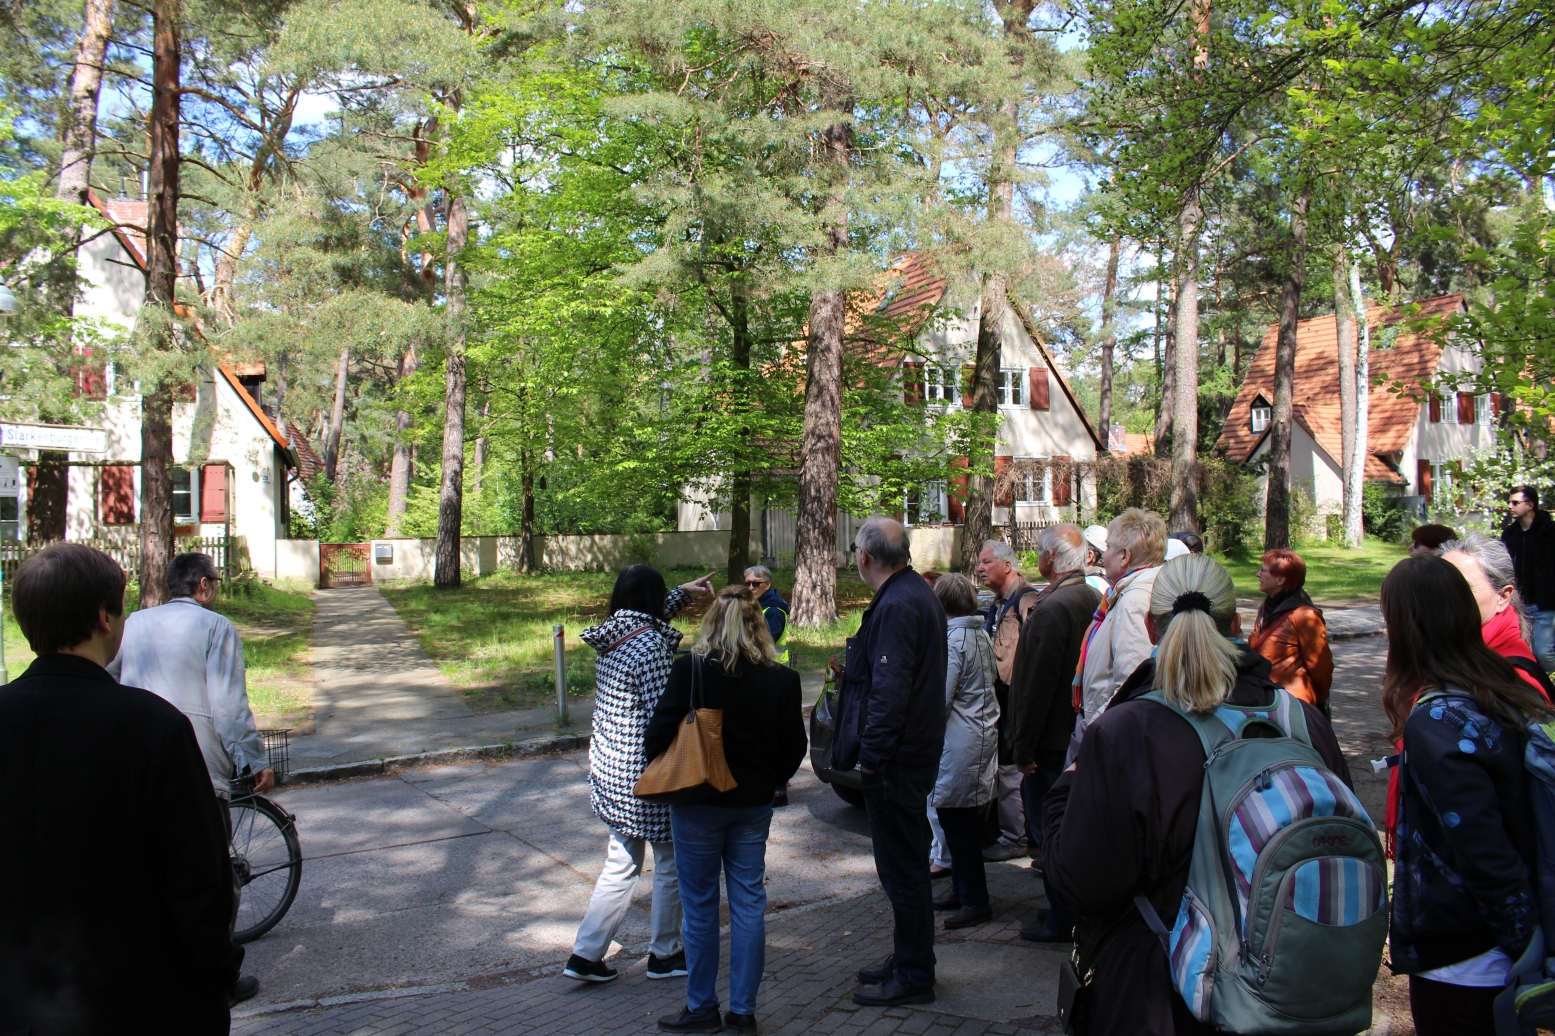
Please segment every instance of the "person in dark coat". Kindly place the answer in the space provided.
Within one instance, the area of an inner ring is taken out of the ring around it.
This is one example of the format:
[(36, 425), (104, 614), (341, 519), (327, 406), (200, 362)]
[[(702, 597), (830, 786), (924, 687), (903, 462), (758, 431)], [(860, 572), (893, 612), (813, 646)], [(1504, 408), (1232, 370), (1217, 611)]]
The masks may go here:
[(1534, 885), (1538, 852), (1527, 776), (1523, 764), (1526, 717), (1547, 721), (1551, 712), (1541, 693), (1525, 683), (1511, 664), (1484, 643), (1474, 593), (1457, 568), (1441, 558), (1408, 558), (1394, 567), (1382, 584), (1381, 605), (1390, 640), (1381, 698), (1403, 747), (1397, 772), (1398, 808), (1393, 827), (1396, 859), (1390, 935), (1392, 970), (1410, 976), (1411, 1007), (1418, 1036), (1493, 1036), (1493, 1003), (1540, 923)]
[[(1039, 571), (1048, 581), (1022, 626), (1015, 660), (1008, 708), (1001, 720), (1012, 747), (1012, 760), (1023, 775), (1022, 794), (1031, 831), (1042, 832), (1041, 807), (1046, 793), (1060, 777), (1076, 719), (1071, 689), (1083, 639), (1101, 597), (1086, 579), (1085, 566), (1089, 549), (1077, 525), (1063, 523), (1044, 530), (1039, 541)], [(1022, 928), (1022, 938), (1042, 942), (1069, 941), (1075, 921), (1044, 878), (1051, 915)]]
[[(730, 586), (719, 592), (701, 623), (700, 635), (690, 654), (676, 659), (645, 734), (645, 755), (654, 759), (672, 746), (692, 707), (722, 710), (722, 749), (736, 786), (701, 802), (671, 804), (670, 811), (684, 921), (683, 932), (688, 974), (686, 1010), (659, 1020), (661, 1030), (672, 1032), (717, 1032), (726, 1025), (738, 1033), (756, 1034), (755, 1004), (765, 962), (765, 852), (773, 811), (774, 793), (798, 771), (808, 744), (801, 708), (800, 678), (793, 669), (780, 665), (760, 603), (748, 587)], [(720, 871), (726, 878), (731, 935), (728, 1019), (721, 1018), (716, 987), (719, 959)]]
[(754, 565), (744, 571), (744, 586), (755, 595), (775, 648), (777, 664), (789, 665), (789, 654), (787, 644), (787, 630), (790, 605), (772, 585), (771, 571), (765, 565)]
[(1555, 523), (1548, 512), (1539, 508), (1539, 494), (1533, 486), (1514, 487), (1508, 497), (1511, 519), (1500, 535), (1513, 559), (1517, 585), (1532, 627), (1532, 646), (1539, 662), (1550, 672), (1555, 672)]
[[(1138, 666), (1087, 730), (1075, 764), (1050, 789), (1044, 809), (1044, 870), (1058, 896), (1082, 915), (1077, 929), (1081, 974), (1092, 968), (1092, 1036), (1169, 1036), (1209, 1032), (1189, 1011), (1171, 982), (1166, 953), (1131, 900), (1144, 893), (1161, 916), (1177, 917), (1185, 888), (1197, 826), (1205, 758), (1199, 737), (1188, 722), (1161, 704), (1136, 699), (1155, 687), (1191, 711), (1208, 711), (1224, 700), (1239, 706), (1273, 705), (1278, 687), (1268, 680), (1269, 662), (1228, 638), (1236, 605), (1233, 581), (1218, 562), (1206, 555), (1188, 554), (1164, 563), (1152, 587), (1146, 624), (1158, 653)], [(1309, 735), (1324, 764), (1349, 785), (1348, 769), (1330, 726), (1317, 708), (1302, 702)]]
[(894, 910), (894, 953), (858, 973), (862, 987), (853, 994), (854, 1001), (870, 1007), (934, 1002), (934, 922), (929, 861), (930, 830), (926, 814), (927, 798), (937, 779), (946, 722), (944, 701), (947, 666), (947, 616), (929, 584), (912, 569), (906, 530), (894, 520), (876, 517), (865, 522), (854, 540), (859, 575), (877, 591), (862, 617), (859, 633), (848, 640), (833, 756), (835, 769), (860, 768), (878, 876)]
[(212, 1036), (229, 1032), (230, 932), (233, 896), (226, 832), (193, 727), (175, 706), (147, 690), (121, 686), (103, 668), (116, 655), (123, 630), (125, 574), (111, 558), (79, 543), (49, 546), (20, 565), (12, 585), (14, 615), (38, 657), (19, 678), (0, 689), (0, 940), (0, 1032), (38, 1036), (122, 1036), (126, 1034)]

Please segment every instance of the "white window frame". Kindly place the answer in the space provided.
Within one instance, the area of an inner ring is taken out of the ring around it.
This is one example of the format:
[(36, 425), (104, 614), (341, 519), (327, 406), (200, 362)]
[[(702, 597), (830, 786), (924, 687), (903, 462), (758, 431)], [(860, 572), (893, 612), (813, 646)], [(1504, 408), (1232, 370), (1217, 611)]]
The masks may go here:
[(998, 406), (1005, 408), (1022, 408), (1027, 405), (1029, 394), (1028, 376), (1026, 368), (1001, 367), (999, 371), (998, 396)]
[(914, 513), (911, 493), (905, 494), (903, 504), (904, 526), (910, 527), (923, 524), (921, 519), (924, 512), (937, 514), (944, 516), (933, 524), (948, 519), (948, 487), (944, 481), (934, 481), (918, 486), (918, 511)]
[[(1028, 466), (1022, 480), (1017, 483), (1018, 490), (1015, 503), (1030, 506), (1053, 506), (1053, 471), (1051, 466), (1045, 466), (1042, 470), (1040, 477)], [(1049, 458), (1017, 458), (1022, 461), (1047, 462)]]
[(1458, 392), (1443, 394), (1440, 405), (1441, 415), (1441, 424), (1458, 425)]
[(1490, 394), (1480, 394), (1475, 397), (1476, 403), (1476, 423), (1485, 426), (1489, 426), (1493, 424), (1494, 419), (1492, 403)]
[(1272, 405), (1267, 404), (1260, 406), (1257, 397), (1250, 408), (1250, 429), (1255, 434), (1259, 434), (1267, 430), (1272, 422)]
[(959, 368), (936, 364), (925, 363), (922, 368), (923, 374), (922, 382), (924, 403), (934, 406), (956, 407), (961, 405), (961, 377)]

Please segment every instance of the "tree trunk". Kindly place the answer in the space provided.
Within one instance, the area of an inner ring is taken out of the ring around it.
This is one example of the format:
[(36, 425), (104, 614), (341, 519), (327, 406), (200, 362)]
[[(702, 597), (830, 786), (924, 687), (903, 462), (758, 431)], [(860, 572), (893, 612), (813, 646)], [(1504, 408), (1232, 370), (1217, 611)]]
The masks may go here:
[[(413, 425), (412, 416), (406, 411), (400, 410), (395, 412), (395, 437), (391, 465), (386, 536), (397, 536), (401, 534), (400, 527), (408, 506), (408, 493), (413, 474), (414, 465), (413, 444), (405, 440)], [(401, 357), (398, 367), (398, 379), (402, 381), (415, 372), (420, 363), (413, 347)]]
[(338, 364), (333, 407), (330, 418), (329, 433), (326, 440), (324, 457), (325, 477), (331, 482), (336, 481), (340, 447), (342, 438), (349, 366), (349, 347), (344, 347), (341, 352)]
[(264, 127), (262, 140), (250, 164), (245, 185), (246, 194), (242, 217), (229, 240), (221, 250), (215, 265), (212, 288), (207, 298), (209, 304), (231, 325), (236, 322), (232, 291), (240, 261), (252, 236), (254, 228), (263, 214), (260, 192), (275, 157), (283, 153), (284, 142), (292, 126), (297, 103), (302, 93), (302, 85), (294, 85), (271, 120)]
[[(841, 459), (840, 455), (844, 328), (847, 296), (840, 287), (814, 291), (808, 313), (807, 378), (801, 445), (801, 465), (797, 498), (795, 572), (791, 619), (798, 627), (816, 627), (836, 620), (836, 523)], [(853, 133), (852, 122), (836, 122), (825, 130), (820, 141), (835, 172), (826, 204), (826, 239), (822, 254), (832, 256), (847, 246), (848, 216), (843, 190), (846, 184)]]
[(1360, 502), (1353, 490), (1355, 465), (1364, 461), (1364, 455), (1357, 451), (1356, 426), (1356, 326), (1353, 304), (1349, 296), (1349, 261), (1345, 246), (1341, 243), (1334, 246), (1333, 267), (1339, 376), (1339, 394), (1341, 414), (1341, 455), (1342, 506), (1346, 546), (1359, 546), (1350, 541), (1349, 532), (1352, 516), (1358, 513)]
[(1365, 460), (1369, 453), (1369, 321), (1360, 278), (1359, 263), (1351, 262), (1348, 270), (1350, 289), (1348, 294), (1355, 316), (1357, 331), (1357, 356), (1355, 381), (1356, 397), (1356, 461), (1351, 474), (1350, 495), (1355, 505), (1352, 512), (1346, 514), (1346, 543), (1359, 549), (1364, 543), (1363, 507), (1364, 503)]
[[(147, 347), (168, 353), (176, 348), (174, 320), (180, 163), (179, 145), (181, 44), (179, 0), (156, 0), (153, 12), (153, 91), (149, 125), (149, 197), (146, 298), (141, 313)], [(167, 600), (166, 572), (174, 550), (174, 523), (171, 479), (173, 386), (160, 380), (142, 400), (141, 439), (140, 608), (156, 607)]]
[(112, 33), (113, 0), (86, 0), (84, 22), (72, 72), (69, 102), (63, 118), (61, 165), (56, 193), (56, 199), (86, 205), (95, 146), (95, 134), (98, 104), (107, 45)]
[[(1000, 271), (984, 275), (979, 311), (979, 326), (972, 389), (972, 409), (974, 413), (997, 414), (998, 381), (1001, 361), (1003, 331), (1008, 308), (1006, 275)], [(963, 574), (973, 575), (982, 544), (992, 536), (992, 479), (984, 474), (971, 474), (968, 478), (960, 564)], [(969, 464), (977, 465), (985, 462), (984, 448), (990, 457), (996, 448), (995, 440), (978, 444), (977, 455), (968, 457)]]
[(438, 525), (435, 553), (434, 585), (439, 588), (457, 588), (460, 584), (460, 539), (462, 523), (462, 506), (466, 385), (464, 342), (465, 279), (460, 259), (468, 238), (468, 215), (465, 200), (460, 194), (450, 194), (447, 221), (447, 256), (445, 262), (445, 309), (450, 328), (445, 385), (445, 409)]
[[(731, 523), (727, 559), (728, 586), (743, 583), (745, 569), (750, 566), (749, 546), (750, 541), (752, 474), (743, 457), (737, 459), (735, 469), (730, 475)], [(749, 386), (747, 382), (751, 365), (752, 343), (749, 326), (748, 300), (744, 285), (735, 282), (731, 289), (729, 312), (732, 336), (730, 359), (737, 381), (733, 402), (738, 414), (745, 415), (749, 410)], [(744, 433), (749, 436), (751, 430), (747, 424)]]
[(1161, 395), (1155, 431), (1154, 453), (1157, 458), (1168, 458), (1172, 439), (1175, 414), (1176, 361), (1177, 347), (1176, 333), (1177, 317), (1177, 300), (1175, 294), (1168, 304), (1165, 317), (1164, 340), (1160, 367), (1161, 385)]
[(521, 473), (521, 520), (518, 565), (518, 572), (525, 574), (534, 574), (538, 569), (534, 524), (535, 516), (535, 493), (534, 458), (531, 450), (525, 448), (520, 451)]
[(1100, 433), (1104, 441), (1109, 441), (1112, 418), (1112, 388), (1116, 334), (1114, 326), (1118, 269), (1121, 238), (1115, 235), (1110, 245), (1102, 305), (1100, 339), (1100, 390), (1099, 415)]
[(1289, 262), (1282, 286), (1275, 366), (1275, 381), (1268, 472), (1265, 550), (1287, 548), (1290, 543), (1290, 501), (1292, 489), (1290, 459), (1296, 342), (1300, 300), (1304, 284), (1304, 267), (1307, 230), (1307, 212), (1310, 200), (1310, 188), (1303, 187), (1293, 202), (1290, 222), (1291, 244)]
[(1178, 256), (1180, 264), (1175, 303), (1175, 380), (1173, 401), (1172, 456), (1172, 485), (1170, 509), (1170, 527), (1175, 531), (1200, 531), (1197, 503), (1197, 484), (1199, 337), (1198, 293), (1199, 249), (1199, 232), (1202, 216), (1198, 187), (1188, 190), (1180, 219)]

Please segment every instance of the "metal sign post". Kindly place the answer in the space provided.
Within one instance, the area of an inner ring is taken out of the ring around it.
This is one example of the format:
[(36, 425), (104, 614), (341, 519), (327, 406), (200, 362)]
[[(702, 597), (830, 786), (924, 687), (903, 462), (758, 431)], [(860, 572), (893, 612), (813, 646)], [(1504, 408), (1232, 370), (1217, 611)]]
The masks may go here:
[(567, 673), (565, 655), (565, 641), (564, 626), (556, 623), (553, 627), (558, 724), (564, 727), (570, 723), (570, 717), (567, 692)]
[(0, 685), (8, 684), (9, 677), (4, 655), (4, 593), (3, 551), (6, 540), (4, 516), (9, 515), (13, 527), (17, 519), (17, 505), (19, 490), (19, 472), (18, 461), (14, 456), (0, 455)]

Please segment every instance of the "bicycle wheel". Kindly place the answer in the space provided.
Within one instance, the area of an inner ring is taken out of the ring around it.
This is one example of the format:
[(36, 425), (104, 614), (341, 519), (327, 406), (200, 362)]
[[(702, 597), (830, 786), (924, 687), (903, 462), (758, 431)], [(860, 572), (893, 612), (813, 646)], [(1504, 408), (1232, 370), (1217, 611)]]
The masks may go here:
[(274, 803), (260, 796), (232, 800), (231, 806), (232, 832), (230, 847), (232, 863), (241, 884), (240, 900), (234, 938), (238, 943), (245, 943), (261, 937), (279, 922), (293, 902), (300, 884), (302, 855), (293, 817)]

